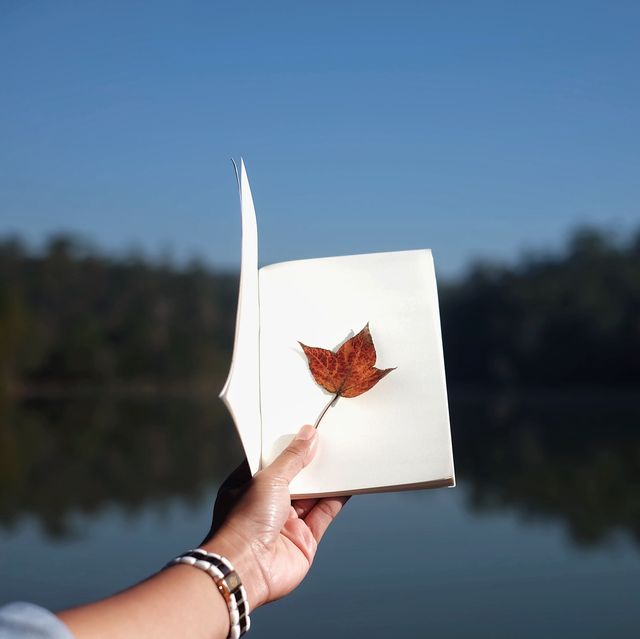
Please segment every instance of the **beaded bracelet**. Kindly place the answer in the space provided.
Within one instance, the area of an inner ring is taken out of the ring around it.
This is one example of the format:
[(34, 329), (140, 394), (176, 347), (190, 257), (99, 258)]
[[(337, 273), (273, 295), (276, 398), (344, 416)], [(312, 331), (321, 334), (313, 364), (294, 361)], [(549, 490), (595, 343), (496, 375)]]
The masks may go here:
[(230, 630), (227, 639), (238, 639), (246, 633), (250, 627), (249, 608), (247, 594), (236, 571), (227, 559), (217, 554), (208, 552), (201, 548), (188, 551), (169, 562), (168, 566), (179, 564), (191, 565), (208, 573), (213, 579), (218, 589), (225, 600), (229, 611), (230, 621)]

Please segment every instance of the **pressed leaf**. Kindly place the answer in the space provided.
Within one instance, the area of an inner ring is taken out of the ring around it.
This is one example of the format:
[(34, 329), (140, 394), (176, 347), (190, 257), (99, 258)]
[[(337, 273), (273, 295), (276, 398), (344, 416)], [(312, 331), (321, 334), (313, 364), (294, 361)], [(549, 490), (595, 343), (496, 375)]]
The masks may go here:
[(299, 342), (307, 358), (310, 370), (315, 381), (334, 396), (320, 416), (317, 422), (316, 427), (329, 406), (339, 397), (354, 398), (369, 390), (395, 368), (381, 369), (374, 367), (377, 356), (368, 323), (358, 334), (349, 339), (334, 352), (324, 348), (308, 346)]
[(332, 393), (338, 392), (342, 381), (338, 360), (335, 353), (327, 349), (307, 346), (301, 343), (300, 344), (307, 357), (310, 370), (316, 382), (328, 391)]

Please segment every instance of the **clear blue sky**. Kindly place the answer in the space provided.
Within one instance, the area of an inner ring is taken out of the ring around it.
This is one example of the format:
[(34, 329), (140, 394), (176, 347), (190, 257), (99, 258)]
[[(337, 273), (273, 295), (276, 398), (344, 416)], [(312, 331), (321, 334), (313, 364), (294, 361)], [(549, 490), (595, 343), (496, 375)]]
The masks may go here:
[(120, 251), (136, 246), (153, 253), (170, 250), (179, 259), (196, 254), (215, 265), (237, 265), (239, 257), (238, 202), (229, 157), (245, 156), (260, 220), (261, 262), (348, 253), (432, 246), (441, 274), (456, 274), (474, 256), (508, 260), (525, 248), (552, 249), (560, 246), (570, 228), (589, 222), (629, 232), (640, 220), (640, 3), (636, 1), (472, 2), (229, 2), (55, 1), (2, 0), (0, 14), (0, 234), (15, 230), (35, 244), (55, 230), (78, 231), (105, 249)]

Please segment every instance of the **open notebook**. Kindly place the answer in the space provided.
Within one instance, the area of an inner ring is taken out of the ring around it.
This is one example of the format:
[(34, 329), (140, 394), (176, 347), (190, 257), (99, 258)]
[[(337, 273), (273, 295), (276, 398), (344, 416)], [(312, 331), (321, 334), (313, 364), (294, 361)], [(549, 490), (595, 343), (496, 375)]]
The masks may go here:
[(323, 496), (455, 485), (436, 283), (431, 250), (425, 249), (291, 261), (258, 268), (258, 243), (255, 210), (245, 167), (241, 160), (238, 178), (242, 219), (242, 252), (239, 299), (233, 356), (228, 378), (220, 395), (234, 419), (253, 474), (276, 457), (303, 424), (314, 423), (332, 396), (315, 382), (299, 342), (333, 350), (368, 323), (377, 351), (376, 368), (397, 368), (367, 392), (355, 398), (340, 397), (326, 413), (319, 426), (321, 436), (315, 459), (290, 484), (293, 497)]

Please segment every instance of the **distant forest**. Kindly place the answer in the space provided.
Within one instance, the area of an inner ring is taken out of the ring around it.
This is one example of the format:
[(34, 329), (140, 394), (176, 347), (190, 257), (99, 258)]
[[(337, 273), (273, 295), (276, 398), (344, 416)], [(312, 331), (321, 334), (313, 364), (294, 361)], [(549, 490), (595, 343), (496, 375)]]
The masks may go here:
[[(197, 263), (183, 268), (138, 257), (119, 258), (102, 255), (75, 238), (62, 236), (52, 238), (43, 252), (31, 252), (16, 238), (0, 239), (0, 390), (35, 393), (41, 388), (154, 385), (158, 386), (220, 383), (226, 374), (233, 340), (237, 289), (237, 274), (212, 271)], [(452, 384), (555, 387), (559, 384), (627, 386), (640, 385), (640, 232), (625, 241), (592, 228), (576, 231), (560, 253), (528, 256), (511, 265), (477, 263), (459, 280), (439, 283), (447, 378)]]

